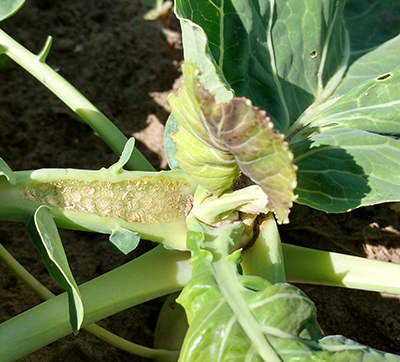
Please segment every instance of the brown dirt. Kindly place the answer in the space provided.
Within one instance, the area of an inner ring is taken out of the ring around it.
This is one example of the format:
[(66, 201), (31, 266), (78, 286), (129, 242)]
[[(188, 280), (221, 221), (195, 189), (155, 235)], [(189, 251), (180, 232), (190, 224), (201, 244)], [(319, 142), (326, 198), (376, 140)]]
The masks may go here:
[[(172, 32), (166, 37), (160, 22), (132, 24), (132, 20), (145, 12), (144, 7), (137, 0), (103, 0), (95, 2), (42, 0), (29, 0), (18, 14), (1, 24), (1, 28), (34, 52), (39, 52), (49, 34), (53, 36), (53, 46), (47, 62), (80, 90), (128, 136), (135, 135), (138, 147), (158, 170), (167, 166), (162, 151), (162, 139), (163, 127), (169, 112), (166, 96), (177, 87), (182, 57), (176, 20), (171, 21)], [(14, 170), (33, 169), (45, 167), (67, 167), (93, 169), (111, 165), (117, 158), (94, 132), (39, 83), (14, 63), (0, 71), (0, 154)], [(345, 215), (330, 215), (297, 205), (291, 215), (291, 224), (281, 229), (283, 241), (320, 249), (359, 254), (372, 258), (399, 263), (400, 220), (387, 204), (358, 210)], [(307, 285), (302, 287), (315, 302), (319, 311), (319, 321), (324, 332), (331, 334), (342, 334), (376, 348), (400, 354), (399, 298), (395, 296)], [(95, 277), (124, 263), (149, 249), (153, 245), (144, 242), (130, 255), (124, 256), (113, 249), (104, 235), (61, 230), (61, 234), (73, 272), (79, 284)], [(117, 350), (103, 342), (96, 341), (88, 333), (82, 332), (77, 337), (68, 336), (22, 359), (23, 362), (48, 361), (139, 361), (146, 360)], [(162, 302), (152, 301), (101, 321), (102, 325), (130, 340), (151, 346), (156, 317)], [(58, 294), (62, 290), (51, 280), (38, 254), (29, 239), (23, 224), (1, 222), (0, 227), (0, 242), (34, 275), (54, 292)], [(40, 303), (39, 299), (0, 262), (0, 323)]]

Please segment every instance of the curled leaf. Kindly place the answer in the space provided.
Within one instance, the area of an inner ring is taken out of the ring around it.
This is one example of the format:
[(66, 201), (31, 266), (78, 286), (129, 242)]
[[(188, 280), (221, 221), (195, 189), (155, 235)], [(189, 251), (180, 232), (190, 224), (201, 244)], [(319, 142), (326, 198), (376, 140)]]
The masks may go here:
[(273, 129), (273, 124), (264, 111), (252, 105), (251, 101), (245, 98), (233, 98), (227, 103), (216, 103), (214, 96), (199, 81), (199, 70), (190, 62), (185, 62), (184, 71), (184, 82), (177, 96), (170, 96), (169, 100), (174, 115), (179, 123), (179, 130), (173, 137), (178, 151), (175, 156), (181, 168), (208, 190), (218, 195), (231, 187), (238, 173), (239, 169), (264, 191), (268, 197), (269, 203), (268, 207), (275, 213), (279, 222), (288, 222), (288, 217), (294, 196), (294, 189), (296, 185), (296, 167), (293, 163), (293, 156), (283, 135)]
[(296, 172), (297, 168), (293, 163), (293, 155), (283, 135), (273, 129), (273, 124), (265, 111), (253, 106), (247, 98), (234, 98), (228, 103), (219, 103), (220, 117), (210, 117), (210, 121), (215, 123), (213, 129), (217, 137), (222, 139), (229, 152), (234, 156), (241, 171), (245, 174), (267, 194), (270, 202), (270, 207), (276, 215), (279, 222), (288, 222), (288, 217), (294, 196), (294, 190), (296, 186)]
[(212, 133), (207, 129), (208, 123), (202, 109), (205, 103), (215, 104), (214, 98), (198, 81), (199, 70), (191, 63), (187, 62), (184, 67), (184, 81), (181, 88), (178, 93), (178, 96), (170, 95), (168, 99), (172, 109), (173, 113), (179, 124), (177, 133), (172, 134), (172, 138), (176, 145), (177, 152), (174, 156), (178, 161), (180, 168), (190, 176), (211, 192), (218, 195), (231, 187), (239, 171), (234, 156), (230, 154), (228, 150), (221, 152), (216, 145), (216, 140), (211, 139)]

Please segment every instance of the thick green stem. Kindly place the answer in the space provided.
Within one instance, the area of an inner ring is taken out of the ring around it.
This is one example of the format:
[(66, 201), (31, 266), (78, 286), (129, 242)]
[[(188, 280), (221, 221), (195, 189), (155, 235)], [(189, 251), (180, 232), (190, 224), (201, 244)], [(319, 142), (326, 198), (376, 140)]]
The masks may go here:
[(288, 282), (297, 283), (303, 283), (341, 287), (378, 292), (400, 294), (400, 265), (392, 263), (379, 261), (331, 252), (320, 251), (292, 245), (282, 244), (285, 262), (285, 269)]
[[(179, 290), (187, 283), (191, 276), (191, 269), (187, 262), (189, 253), (166, 251), (160, 246), (143, 256), (125, 265), (87, 283), (80, 287), (86, 313), (83, 325), (86, 326), (96, 321), (135, 305), (159, 296)], [(285, 261), (285, 268), (288, 282), (310, 283), (400, 294), (400, 269), (398, 265), (334, 253), (313, 250), (286, 244), (282, 244)], [(72, 332), (69, 320), (67, 298), (64, 293), (0, 325), (0, 362), (10, 362), (27, 354)]]
[[(173, 361), (178, 359), (179, 355), (179, 350), (173, 351), (160, 348), (155, 349), (146, 347), (136, 344), (118, 336), (95, 324), (91, 324), (83, 329), (100, 339), (118, 348), (128, 352), (134, 354), (147, 358), (151, 358), (166, 361)], [(18, 278), (22, 281), (42, 300), (47, 300), (56, 297), (53, 293), (42, 284), (19, 263), (0, 243), (0, 259), (8, 266), (10, 270), (14, 272)]]
[[(121, 155), (122, 151), (127, 139), (123, 134), (113, 123), (66, 80), (45, 63), (46, 57), (50, 49), (51, 43), (51, 38), (49, 37), (42, 51), (37, 55), (33, 54), (0, 29), (0, 52), (5, 54), (36, 78), (78, 115), (104, 140), (117, 155)], [(155, 171), (152, 166), (136, 148), (127, 166), (131, 170)]]
[(284, 258), (279, 233), (273, 213), (269, 213), (261, 223), (260, 226), (260, 232), (253, 246), (242, 253), (243, 259), (241, 265), (243, 269), (243, 274), (248, 275), (257, 275), (262, 277), (272, 283), (281, 283), (286, 281), (284, 265)]
[[(165, 250), (161, 245), (142, 256), (114, 270), (80, 286), (80, 290), (85, 309), (84, 327), (104, 318), (141, 303), (180, 290), (187, 283), (191, 276), (191, 268), (187, 262), (189, 254), (184, 252), (170, 251)], [(68, 305), (66, 292), (41, 304), (5, 322), (0, 325), (0, 362), (9, 362), (14, 361), (46, 345), (71, 333), (72, 331), (69, 320)]]

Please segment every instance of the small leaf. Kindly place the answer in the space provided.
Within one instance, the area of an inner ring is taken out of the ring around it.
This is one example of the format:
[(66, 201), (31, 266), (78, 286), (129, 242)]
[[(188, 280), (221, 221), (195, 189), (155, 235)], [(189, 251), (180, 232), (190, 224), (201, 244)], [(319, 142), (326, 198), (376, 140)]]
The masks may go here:
[(25, 2), (25, 0), (0, 0), (0, 21), (4, 20), (10, 17), (16, 13), (18, 12)]
[(0, 157), (0, 176), (5, 176), (8, 181), (11, 185), (15, 185), (16, 183), (15, 175), (14, 173), (5, 161)]
[(150, 10), (143, 15), (143, 19), (146, 20), (150, 21), (155, 20), (161, 17), (169, 11), (173, 4), (173, 2), (171, 1), (166, 0), (161, 2), (162, 3), (158, 2), (153, 6), (152, 6)]
[(71, 324), (74, 334), (77, 334), (83, 321), (84, 312), (83, 305), (77, 284), (74, 279), (68, 263), (62, 243), (58, 233), (57, 227), (53, 218), (49, 207), (45, 206), (40, 206), (28, 223), (27, 228), (35, 246), (39, 251), (50, 274), (59, 285), (67, 291), (68, 296), (70, 319)]
[(126, 143), (119, 159), (116, 163), (109, 167), (109, 170), (114, 172), (117, 174), (122, 172), (123, 171), (123, 167), (127, 164), (130, 159), (135, 148), (135, 140), (132, 136)]
[(196, 191), (193, 202), (193, 207), (190, 214), (205, 224), (212, 225), (216, 224), (221, 225), (221, 222), (231, 222), (232, 220), (237, 220), (237, 215), (233, 214), (236, 210), (248, 214), (257, 215), (262, 213), (264, 214), (269, 212), (268, 203), (268, 197), (259, 186), (253, 185), (231, 192), (226, 192), (217, 197), (211, 196), (206, 190), (199, 187)]
[(126, 255), (132, 251), (138, 246), (140, 239), (140, 235), (136, 233), (123, 228), (119, 228), (121, 229), (114, 230), (111, 234), (109, 238), (110, 241), (115, 248)]

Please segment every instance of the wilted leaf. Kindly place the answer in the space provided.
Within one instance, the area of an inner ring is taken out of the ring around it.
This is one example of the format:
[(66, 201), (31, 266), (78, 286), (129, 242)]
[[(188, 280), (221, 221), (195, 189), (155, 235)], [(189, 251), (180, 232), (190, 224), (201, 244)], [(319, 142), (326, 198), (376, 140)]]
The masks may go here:
[(205, 107), (215, 106), (215, 101), (210, 92), (206, 91), (202, 85), (198, 82), (199, 70), (190, 62), (186, 62), (183, 69), (184, 79), (181, 89), (178, 92), (178, 96), (170, 95), (168, 99), (171, 106), (173, 115), (177, 120), (179, 124), (177, 133), (171, 135), (178, 151), (174, 156), (178, 161), (180, 167), (190, 176), (206, 188), (213, 193), (219, 194), (232, 186), (234, 180), (238, 173), (238, 168), (233, 156), (225, 148), (225, 152), (215, 149), (215, 146), (220, 145), (219, 149), (223, 148), (222, 140), (212, 139), (212, 134), (207, 130), (208, 126), (206, 118), (203, 112), (204, 104), (211, 103)]
[(179, 132), (173, 135), (173, 139), (176, 143), (178, 150), (174, 157), (178, 160), (180, 168), (185, 171), (188, 175), (213, 193), (219, 194), (232, 186), (234, 180), (238, 173), (238, 168), (234, 158), (232, 155), (220, 153), (209, 147), (196, 138), (182, 126), (179, 126)]
[(204, 88), (198, 81), (199, 71), (191, 62), (186, 62), (184, 68), (184, 81), (177, 97), (171, 95), (169, 99), (173, 113), (179, 124), (179, 130), (173, 137), (178, 151), (175, 156), (181, 168), (211, 192), (218, 194), (230, 188), (238, 172), (238, 168), (265, 192), (269, 199), (269, 206), (275, 213), (279, 222), (288, 222), (288, 217), (294, 196), (293, 191), (296, 185), (296, 168), (293, 164), (293, 156), (283, 135), (273, 129), (273, 124), (265, 112), (253, 106), (251, 102), (244, 98), (235, 98), (226, 103), (222, 102), (216, 103), (213, 94)]
[(215, 122), (212, 129), (217, 137), (222, 139), (229, 152), (234, 155), (240, 169), (245, 174), (256, 184), (261, 187), (268, 197), (271, 209), (276, 215), (279, 222), (288, 222), (288, 217), (294, 196), (293, 190), (296, 186), (296, 167), (293, 163), (293, 156), (283, 135), (273, 129), (273, 124), (264, 111), (252, 106), (251, 102), (243, 98), (234, 98), (227, 104), (219, 104), (219, 117), (211, 117), (209, 122)]

